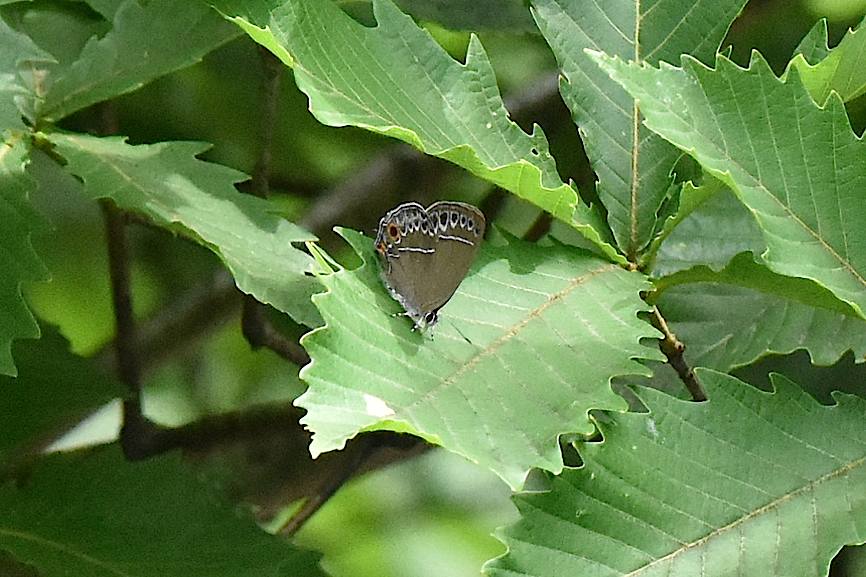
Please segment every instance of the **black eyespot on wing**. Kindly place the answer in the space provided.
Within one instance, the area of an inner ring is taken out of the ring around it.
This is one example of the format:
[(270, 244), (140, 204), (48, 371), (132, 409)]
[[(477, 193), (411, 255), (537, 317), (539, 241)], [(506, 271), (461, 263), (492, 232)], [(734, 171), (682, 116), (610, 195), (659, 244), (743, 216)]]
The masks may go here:
[(459, 218), (459, 214), (455, 211), (451, 211), (449, 214), (450, 227), (452, 228), (456, 228), (458, 224)]
[(420, 229), (423, 234), (427, 234), (428, 232), (428, 222), (426, 218), (421, 218), (420, 221)]
[(467, 224), (467, 219), (466, 215), (462, 214), (460, 216), (460, 224), (461, 228), (466, 228)]
[(467, 223), (466, 227), (470, 230), (474, 230), (475, 229), (475, 225), (474, 220), (470, 217), (467, 222)]
[(441, 212), (440, 212), (438, 216), (439, 220), (439, 225), (442, 230), (446, 230), (448, 223), (448, 216), (447, 212), (443, 211)]

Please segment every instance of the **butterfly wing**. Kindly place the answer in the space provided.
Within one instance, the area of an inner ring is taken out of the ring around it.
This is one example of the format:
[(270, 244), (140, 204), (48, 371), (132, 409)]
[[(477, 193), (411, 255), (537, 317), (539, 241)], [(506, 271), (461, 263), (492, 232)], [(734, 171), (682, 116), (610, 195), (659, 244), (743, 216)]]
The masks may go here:
[(486, 224), (483, 214), (476, 208), (468, 204), (455, 202), (438, 202), (425, 209), (416, 203), (404, 204), (389, 212), (380, 222), (376, 245), (382, 266), (383, 279), (394, 297), (415, 321), (433, 322), (437, 311), (450, 299), (469, 270), (482, 240)]

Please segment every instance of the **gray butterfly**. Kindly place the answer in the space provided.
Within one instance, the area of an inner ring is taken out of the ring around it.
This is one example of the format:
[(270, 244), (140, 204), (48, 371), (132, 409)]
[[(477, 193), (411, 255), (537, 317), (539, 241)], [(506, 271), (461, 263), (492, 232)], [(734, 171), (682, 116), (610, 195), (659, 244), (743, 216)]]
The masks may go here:
[(485, 217), (478, 208), (465, 203), (440, 201), (426, 208), (415, 202), (402, 204), (391, 210), (380, 220), (375, 246), (382, 267), (381, 276), (390, 293), (405, 308), (405, 314), (414, 321), (414, 329), (424, 330), (437, 322), (439, 309), (448, 302), (469, 270), (482, 241), (486, 225)]

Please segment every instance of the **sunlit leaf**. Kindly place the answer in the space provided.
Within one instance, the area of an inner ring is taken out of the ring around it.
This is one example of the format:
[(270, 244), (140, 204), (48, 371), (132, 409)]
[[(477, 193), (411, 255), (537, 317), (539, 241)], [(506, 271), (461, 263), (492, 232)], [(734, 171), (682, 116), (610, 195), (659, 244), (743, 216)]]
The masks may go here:
[(626, 59), (656, 64), (660, 61), (677, 62), (681, 53), (688, 53), (705, 62), (711, 62), (730, 24), (745, 4), (745, 0), (676, 0), (672, 2), (627, 0), (599, 2), (595, 0), (532, 0), (533, 13), (542, 32), (555, 53), (562, 70), (561, 92), (579, 128), (588, 157), (598, 177), (598, 194), (607, 210), (609, 222), (619, 247), (632, 259), (644, 249), (655, 229), (658, 211), (664, 200), (674, 189), (672, 170), (681, 152), (642, 125), (639, 107), (628, 93), (595, 64), (583, 50), (591, 49)]
[(289, 314), (300, 323), (315, 326), (321, 322), (309, 298), (318, 288), (318, 282), (304, 273), (312, 269), (313, 261), (307, 254), (291, 245), (316, 238), (279, 216), (275, 207), (265, 200), (238, 192), (232, 185), (247, 178), (244, 174), (221, 165), (200, 161), (196, 157), (210, 146), (202, 143), (179, 142), (132, 146), (117, 138), (99, 138), (83, 135), (52, 134), (50, 138), (57, 150), (68, 162), (68, 169), (83, 180), (85, 193), (95, 198), (111, 198), (120, 208), (141, 214), (161, 226), (185, 235), (212, 250), (223, 259), (241, 290)]
[(297, 86), (309, 96), (311, 111), (321, 123), (332, 126), (357, 126), (403, 140), (427, 153), (449, 160), (535, 204), (580, 230), (613, 260), (623, 260), (602, 236), (606, 226), (597, 215), (578, 201), (575, 191), (560, 179), (543, 133), (537, 126), (530, 136), (508, 118), (489, 60), (476, 36), (470, 40), (465, 65), (454, 60), (422, 29), (388, 0), (373, 1), (377, 26), (369, 29), (354, 21), (329, 0), (291, 0), (280, 4), (270, 1), (251, 4), (229, 0), (213, 2), (252, 37), (293, 68)]
[(652, 412), (617, 414), (598, 422), (605, 442), (578, 445), (584, 464), (552, 479), (551, 492), (517, 497), (522, 519), (503, 534), (510, 552), (486, 567), (490, 576), (566, 576), (576, 575), (643, 576), (696, 575), (707, 577), (746, 575), (801, 577), (826, 577), (831, 559), (843, 545), (866, 542), (866, 430), (863, 426), (866, 399), (837, 393), (835, 406), (823, 406), (781, 375), (774, 375), (775, 393), (762, 392), (727, 375), (701, 369), (698, 373), (711, 399), (703, 404), (682, 401), (648, 389), (639, 393)]
[[(866, 32), (862, 31), (866, 27), (861, 23), (857, 30), (851, 30), (846, 34), (838, 45), (824, 55), (820, 49), (812, 48), (809, 53), (793, 59), (791, 65), (796, 67), (804, 84), (817, 103), (824, 104), (831, 90), (836, 92), (843, 102), (848, 102), (866, 93)], [(826, 23), (824, 23), (824, 34), (826, 34)], [(823, 39), (826, 47), (826, 35)], [(813, 31), (810, 36), (817, 34)]]
[(657, 336), (653, 328), (636, 317), (646, 307), (638, 293), (648, 287), (644, 276), (567, 246), (540, 247), (515, 240), (486, 243), (472, 271), (443, 311), (432, 338), (412, 332), (406, 319), (389, 316), (401, 308), (383, 289), (370, 240), (348, 230), (344, 234), (366, 263), (355, 271), (344, 270), (321, 278), (329, 292), (314, 298), (327, 326), (308, 334), (302, 342), (313, 360), (301, 373), (311, 388), (295, 402), (308, 411), (302, 422), (313, 431), (312, 454), (341, 448), (347, 440), (363, 430), (384, 429), (413, 432), (491, 469), (515, 488), (521, 485), (530, 467), (540, 467), (557, 472), (563, 465), (556, 437), (567, 432), (589, 433), (592, 429), (586, 413), (591, 408), (625, 409), (625, 402), (611, 391), (610, 379), (617, 375), (646, 373), (635, 357), (660, 358), (657, 349), (639, 344), (640, 338)]
[(639, 100), (649, 127), (689, 153), (711, 174), (728, 184), (755, 216), (769, 249), (762, 256), (770, 268), (781, 274), (809, 278), (829, 288), (840, 299), (852, 305), (862, 317), (866, 306), (866, 206), (861, 193), (866, 187), (866, 144), (853, 134), (841, 100), (831, 94), (824, 108), (817, 106), (801, 83), (796, 69), (791, 69), (784, 81), (779, 80), (756, 52), (749, 69), (743, 70), (721, 55), (714, 71), (685, 56), (682, 69), (663, 64), (661, 70), (627, 63), (597, 54), (598, 63)]

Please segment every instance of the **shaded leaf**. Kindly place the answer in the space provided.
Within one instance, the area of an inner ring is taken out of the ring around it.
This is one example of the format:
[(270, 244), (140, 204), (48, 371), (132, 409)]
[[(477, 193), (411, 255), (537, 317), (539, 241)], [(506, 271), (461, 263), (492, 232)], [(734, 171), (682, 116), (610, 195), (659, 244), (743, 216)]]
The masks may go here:
[(709, 172), (730, 186), (755, 217), (769, 247), (762, 256), (770, 268), (781, 274), (809, 278), (829, 288), (838, 298), (851, 304), (862, 317), (866, 308), (866, 226), (866, 206), (861, 197), (866, 184), (866, 145), (853, 134), (841, 100), (831, 94), (824, 108), (818, 107), (804, 88), (794, 67), (783, 82), (774, 76), (766, 62), (756, 52), (749, 69), (743, 70), (721, 55), (714, 71), (685, 56), (682, 69), (663, 64), (661, 69), (627, 64), (618, 59), (595, 55), (600, 65), (639, 99), (649, 127), (689, 153)]
[(815, 65), (826, 57), (830, 52), (828, 35), (827, 18), (822, 18), (813, 26), (794, 51), (794, 55), (802, 54), (803, 58), (811, 65)]
[(412, 331), (406, 319), (389, 316), (400, 308), (381, 285), (371, 241), (354, 232), (343, 232), (366, 263), (357, 270), (338, 272), (321, 278), (329, 292), (314, 298), (327, 326), (306, 335), (302, 342), (313, 360), (301, 372), (310, 389), (295, 402), (308, 411), (302, 422), (313, 431), (312, 455), (343, 447), (345, 441), (363, 430), (382, 429), (413, 432), (493, 470), (514, 488), (520, 486), (531, 466), (558, 472), (563, 464), (556, 437), (567, 432), (589, 433), (593, 430), (586, 414), (590, 408), (624, 409), (627, 405), (609, 388), (612, 376), (646, 372), (633, 358), (660, 358), (657, 349), (639, 345), (639, 339), (657, 334), (636, 315), (647, 307), (637, 294), (648, 287), (644, 277), (574, 248), (558, 245), (543, 248), (515, 240), (485, 244), (471, 273), (445, 308), (432, 339)]
[[(775, 274), (753, 260), (752, 254), (738, 255), (725, 269), (716, 272), (702, 266), (673, 276), (673, 281), (690, 283), (662, 287), (663, 292), (658, 301), (659, 308), (679, 339), (686, 344), (685, 357), (690, 366), (703, 366), (725, 371), (749, 364), (766, 355), (791, 352), (801, 348), (807, 350), (815, 363), (826, 366), (835, 363), (847, 350), (852, 350), (859, 363), (866, 359), (866, 322), (812, 281)], [(829, 308), (820, 307), (821, 303), (828, 304)]]
[(856, 318), (857, 313), (851, 306), (836, 299), (830, 291), (813, 281), (803, 278), (789, 277), (772, 272), (762, 263), (756, 261), (753, 253), (742, 253), (735, 256), (724, 268), (717, 271), (707, 266), (698, 266), (655, 280), (654, 285), (657, 293), (664, 293), (672, 287), (692, 283), (705, 282), (719, 284), (726, 284), (748, 288), (810, 306), (821, 308)]
[(227, 24), (204, 2), (175, 2), (171, 0), (157, 0), (141, 3), (137, 0), (127, 0), (115, 11), (112, 31), (101, 38), (94, 37), (86, 44), (77, 60), (69, 66), (57, 66), (51, 71), (49, 88), (39, 112), (44, 119), (54, 122), (80, 109), (134, 90), (159, 77), (197, 62), (207, 53), (237, 36), (236, 29)]
[(46, 224), (31, 205), (28, 197), (37, 184), (26, 174), (27, 152), (26, 142), (20, 138), (14, 138), (0, 143), (0, 232), (0, 289), (0, 375), (16, 375), (16, 370), (11, 351), (11, 344), (14, 339), (35, 338), (40, 334), (38, 326), (22, 297), (21, 289), (22, 283), (46, 280), (48, 273), (32, 247), (30, 239), (32, 233)]
[(225, 262), (240, 289), (261, 301), (289, 314), (300, 323), (315, 327), (321, 321), (309, 298), (318, 288), (318, 282), (304, 272), (312, 270), (313, 262), (309, 255), (293, 247), (292, 243), (314, 240), (314, 236), (280, 217), (276, 208), (267, 201), (238, 192), (233, 185), (247, 178), (244, 174), (221, 165), (204, 162), (194, 158), (210, 146), (202, 143), (178, 142), (135, 146), (127, 144), (120, 138), (99, 138), (82, 135), (51, 134), (50, 138), (57, 150), (68, 162), (68, 170), (83, 180), (86, 194), (94, 198), (110, 198), (122, 209), (139, 213), (161, 226), (183, 234), (212, 250)]
[(477, 37), (471, 38), (464, 66), (454, 60), (422, 29), (387, 0), (373, 0), (377, 27), (367, 28), (354, 21), (329, 0), (291, 0), (273, 7), (274, 1), (251, 4), (226, 0), (214, 3), (253, 38), (293, 68), (297, 85), (310, 98), (310, 110), (320, 122), (332, 126), (356, 126), (404, 140), (426, 153), (449, 160), (535, 204), (572, 225), (601, 247), (612, 260), (623, 260), (602, 236), (606, 226), (597, 214), (578, 202), (574, 189), (561, 181), (543, 133), (536, 126), (531, 136), (510, 120), (501, 99), (494, 72)]
[(37, 567), (44, 577), (118, 577), (150, 577), (157, 575), (164, 577), (321, 576), (315, 555), (295, 549), (286, 542), (259, 529), (252, 521), (241, 518), (181, 465), (179, 456), (157, 458), (133, 464), (124, 461), (118, 447), (110, 447), (86, 454), (48, 456), (20, 489), (8, 484), (0, 488), (0, 506), (5, 511), (0, 523), (0, 548), (8, 551), (21, 562)]
[(866, 92), (866, 34), (863, 23), (855, 30), (849, 30), (837, 46), (825, 53), (823, 49), (826, 45), (826, 22), (824, 20), (823, 47), (807, 45), (817, 40), (815, 30), (820, 28), (820, 21), (804, 40), (810, 53), (792, 59), (790, 66), (796, 67), (803, 82), (815, 101), (821, 105), (825, 102), (831, 91), (835, 91), (844, 103), (853, 100)]
[[(667, 222), (660, 246), (651, 270), (654, 276), (669, 275), (691, 267), (704, 265), (716, 270), (723, 268), (736, 254), (749, 250), (758, 256), (767, 248), (753, 214), (733, 195), (729, 188), (723, 186), (720, 191), (707, 190), (707, 186), (714, 188), (715, 184), (706, 184), (694, 190), (689, 182), (683, 188), (680, 211), (675, 218)], [(684, 212), (686, 217), (678, 219)], [(710, 197), (704, 197), (709, 191)], [(720, 181), (712, 179), (716, 184)]]
[(699, 575), (708, 577), (746, 575), (799, 577), (827, 575), (830, 560), (843, 545), (866, 542), (866, 430), (863, 426), (866, 399), (837, 393), (835, 406), (822, 406), (785, 377), (774, 375), (775, 393), (765, 393), (723, 374), (701, 369), (698, 374), (708, 391), (710, 402), (688, 403), (648, 389), (640, 392), (651, 414), (616, 414), (598, 423), (605, 442), (581, 444), (578, 448), (585, 464), (553, 479), (550, 493), (518, 496), (516, 503), (523, 517), (503, 535), (510, 552), (486, 567), (490, 576), (520, 575), (543, 576), (587, 575), (634, 576)]
[(594, 0), (532, 0), (533, 15), (556, 56), (562, 70), (561, 91), (579, 129), (589, 159), (598, 177), (598, 195), (607, 209), (608, 218), (619, 248), (633, 260), (647, 245), (656, 227), (657, 214), (665, 198), (675, 190), (672, 171), (681, 153), (673, 146), (641, 124), (641, 112), (631, 96), (598, 67), (584, 50), (591, 49), (626, 59), (656, 64), (660, 61), (676, 62), (682, 53), (688, 53), (705, 62), (711, 62), (729, 26), (745, 4), (745, 0), (654, 1), (620, 0), (601, 2)]
[(0, 135), (8, 128), (21, 129), (26, 128), (21, 116), (25, 116), (32, 121), (32, 114), (41, 80), (43, 76), (42, 69), (47, 63), (53, 60), (51, 56), (42, 50), (26, 35), (14, 30), (0, 18)]
[(97, 409), (110, 400), (123, 394), (124, 389), (95, 369), (94, 362), (71, 354), (68, 349), (69, 343), (53, 328), (48, 326), (40, 340), (17, 343), (15, 349), (20, 374), (18, 378), (0, 377), (0, 395), (2, 399), (3, 413), (0, 419), (0, 464), (17, 453), (42, 448), (42, 444), (49, 441), (88, 413)]
[[(448, 29), (472, 31), (484, 30), (514, 32), (538, 32), (523, 0), (476, 0), (469, 2), (462, 0), (395, 0), (400, 9), (419, 21), (436, 23)], [(354, 13), (362, 10), (372, 18), (372, 2), (368, 0), (339, 0), (338, 4)]]

